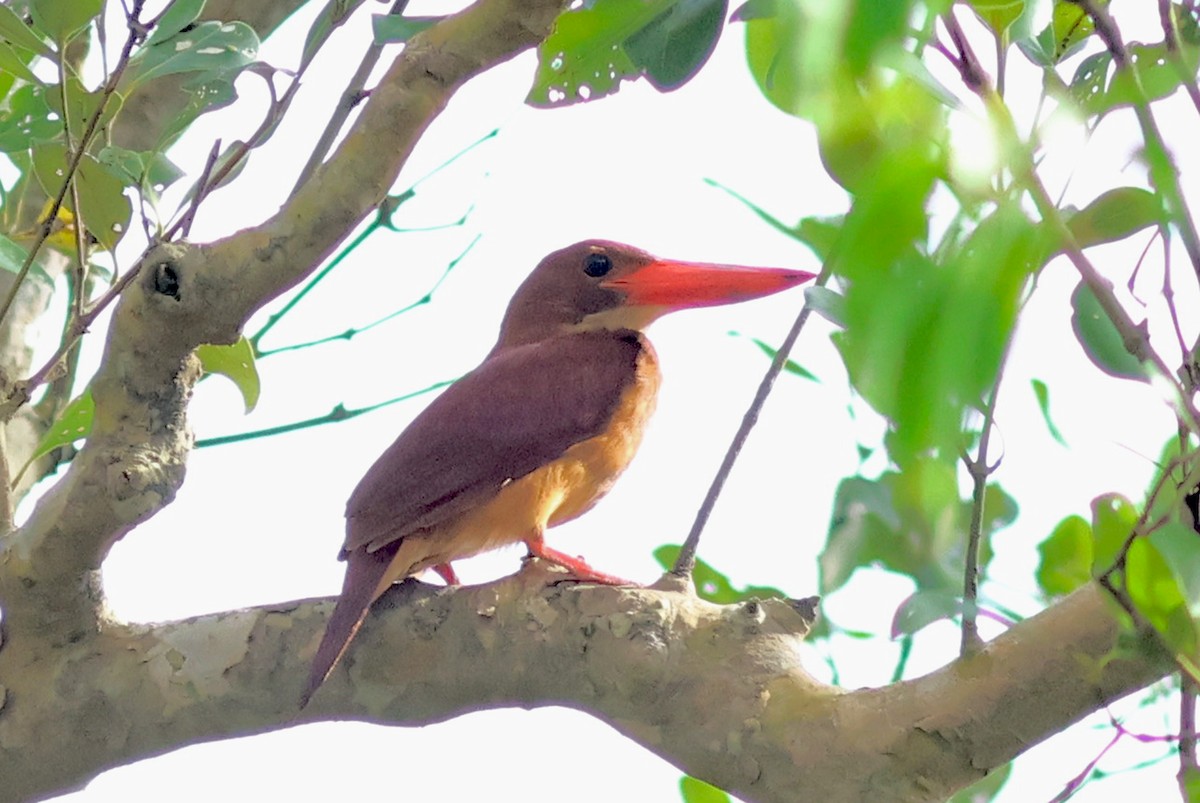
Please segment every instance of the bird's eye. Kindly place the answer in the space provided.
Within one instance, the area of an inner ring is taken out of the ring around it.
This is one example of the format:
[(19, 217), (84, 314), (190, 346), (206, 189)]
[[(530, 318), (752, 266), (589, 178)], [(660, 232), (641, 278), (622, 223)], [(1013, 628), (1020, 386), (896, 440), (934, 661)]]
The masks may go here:
[(612, 260), (606, 254), (600, 253), (592, 253), (585, 259), (584, 266), (584, 270), (585, 274), (591, 277), (600, 277), (606, 275), (613, 267)]

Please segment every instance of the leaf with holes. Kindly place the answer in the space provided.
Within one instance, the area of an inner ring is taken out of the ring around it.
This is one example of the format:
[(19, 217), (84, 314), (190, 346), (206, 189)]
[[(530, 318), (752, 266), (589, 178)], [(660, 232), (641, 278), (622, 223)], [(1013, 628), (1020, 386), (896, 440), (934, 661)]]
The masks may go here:
[[(74, 214), (74, 219), (81, 218), (89, 236), (105, 248), (111, 251), (128, 230), (133, 208), (124, 194), (125, 186), (120, 179), (91, 156), (85, 155), (79, 163), (75, 178), (82, 214), (75, 209), (72, 194), (68, 193), (63, 207)], [(67, 173), (67, 162), (64, 148), (57, 144), (50, 144), (34, 150), (34, 169), (38, 179), (48, 196), (55, 197)]]
[(54, 118), (54, 113), (46, 101), (46, 87), (39, 84), (28, 84), (20, 87), (6, 98), (4, 106), (0, 108), (0, 152), (7, 153), (26, 150), (39, 143), (52, 141), (63, 132), (61, 120)]
[(184, 72), (222, 73), (239, 70), (255, 60), (259, 47), (259, 39), (254, 30), (243, 22), (230, 22), (204, 21), (154, 45), (141, 48), (130, 61), (126, 76), (130, 92), (138, 85), (154, 78)]
[(260, 381), (255, 362), (252, 346), (246, 337), (242, 335), (237, 342), (227, 345), (204, 344), (195, 349), (205, 372), (218, 374), (228, 377), (241, 390), (247, 414), (256, 406), (260, 393)]
[(539, 62), (533, 86), (526, 100), (529, 105), (547, 107), (572, 104), (616, 93), (621, 80), (633, 80), (642, 73), (624, 47), (626, 40), (652, 22), (672, 5), (671, 0), (595, 0), (595, 2), (567, 11), (558, 17), (553, 31), (538, 49)]
[(1071, 296), (1072, 312), (1071, 323), (1077, 339), (1083, 347), (1086, 354), (1096, 367), (1109, 375), (1120, 378), (1146, 380), (1147, 374), (1140, 361), (1128, 351), (1118, 330), (1101, 306), (1092, 290), (1082, 280)]
[(173, 0), (158, 20), (149, 38), (145, 41), (144, 46), (152, 46), (171, 38), (192, 24), (198, 18), (204, 7), (206, 0)]
[(1128, 68), (1115, 72), (1105, 91), (1091, 94), (1083, 109), (1090, 114), (1103, 114), (1115, 108), (1162, 99), (1172, 94), (1182, 87), (1185, 81), (1195, 81), (1200, 62), (1200, 45), (1181, 36), (1180, 48), (1176, 56), (1182, 63), (1182, 74), (1165, 42), (1151, 45), (1132, 43), (1128, 46)]

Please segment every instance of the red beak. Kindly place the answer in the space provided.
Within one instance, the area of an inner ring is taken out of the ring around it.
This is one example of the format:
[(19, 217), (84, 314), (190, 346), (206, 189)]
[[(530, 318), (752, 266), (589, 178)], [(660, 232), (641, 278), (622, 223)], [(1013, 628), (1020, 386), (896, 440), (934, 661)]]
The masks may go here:
[(798, 270), (656, 260), (626, 275), (601, 282), (602, 287), (620, 290), (629, 306), (663, 307), (671, 310), (735, 303), (777, 293), (813, 279), (817, 274)]

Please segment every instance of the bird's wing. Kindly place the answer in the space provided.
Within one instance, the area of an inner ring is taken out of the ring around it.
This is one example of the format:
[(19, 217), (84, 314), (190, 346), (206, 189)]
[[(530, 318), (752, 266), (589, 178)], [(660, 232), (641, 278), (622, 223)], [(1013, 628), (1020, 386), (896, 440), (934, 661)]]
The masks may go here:
[(347, 532), (343, 555), (363, 547), (372, 552), (415, 532), (436, 526), (491, 498), (507, 481), (516, 479), (561, 456), (570, 446), (603, 433), (622, 395), (635, 378), (638, 355), (647, 347), (639, 334), (594, 331), (563, 336), (497, 352), (433, 401), (379, 458), (352, 493), (347, 505)]

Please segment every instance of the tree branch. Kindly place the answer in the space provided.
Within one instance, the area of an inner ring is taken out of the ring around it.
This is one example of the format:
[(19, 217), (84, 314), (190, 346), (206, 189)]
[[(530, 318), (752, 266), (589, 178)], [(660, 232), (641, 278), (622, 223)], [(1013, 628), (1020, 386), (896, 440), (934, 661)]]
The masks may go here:
[(548, 583), (560, 575), (535, 565), (493, 584), (448, 589), (411, 582), (395, 588), (374, 608), (350, 655), (302, 715), (295, 703), (333, 600), (310, 600), (212, 615), (147, 627), (111, 624), (74, 643), (54, 646), (44, 639), (8, 644), (0, 655), (0, 675), (9, 686), (0, 722), (0, 798), (21, 799), (76, 787), (106, 769), (192, 743), (275, 730), (308, 721), (339, 718), (416, 727), (487, 707), (564, 704), (594, 715), (690, 773), (755, 801), (924, 801), (944, 798), (1071, 722), (1164, 674), (1170, 662), (1156, 653), (1113, 655), (1120, 629), (1105, 593), (1093, 583), (1007, 632), (975, 653), (917, 680), (849, 692), (817, 682), (799, 664), (799, 645), (811, 623), (811, 607), (774, 599), (717, 607), (688, 593)]
[(185, 411), (200, 370), (192, 351), (202, 343), (233, 343), (246, 319), (257, 309), (310, 273), (385, 195), (418, 139), (457, 89), (474, 76), (531, 47), (547, 35), (563, 0), (482, 0), (411, 40), (376, 89), (336, 154), (271, 220), (211, 245), (163, 244), (151, 249), (122, 280), (129, 281), (113, 319), (102, 362), (92, 385), (96, 408), (92, 432), (63, 479), (44, 497), (26, 524), (0, 544), (0, 551), (20, 559), (0, 561), (0, 598), (9, 650), (19, 635), (51, 633), (65, 640), (99, 628), (103, 599), (96, 573), (112, 544), (171, 501), (183, 480), (192, 439)]

